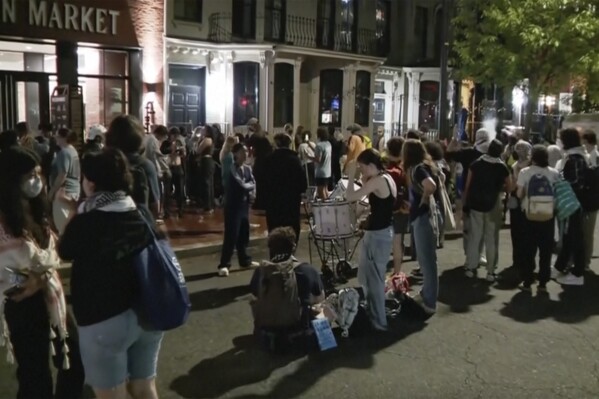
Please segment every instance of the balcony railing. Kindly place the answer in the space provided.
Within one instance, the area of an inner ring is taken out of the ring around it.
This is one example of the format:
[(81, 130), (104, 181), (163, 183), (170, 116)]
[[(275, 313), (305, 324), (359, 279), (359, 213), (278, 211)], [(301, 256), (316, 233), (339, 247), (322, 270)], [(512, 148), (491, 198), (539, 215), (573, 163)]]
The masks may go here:
[[(336, 24), (333, 30), (328, 20), (322, 19), (314, 19), (289, 15), (283, 20), (279, 12), (271, 12), (268, 18), (259, 18), (255, 23), (264, 25), (264, 41), (269, 42), (275, 42), (294, 46), (317, 49), (326, 49), (334, 51), (372, 56), (385, 57), (388, 48), (385, 37), (378, 37), (377, 32), (369, 29), (359, 28), (355, 31), (342, 24)], [(230, 13), (217, 13), (211, 15), (209, 19), (209, 40), (220, 43), (255, 41), (255, 38), (237, 37), (232, 33), (232, 17)]]

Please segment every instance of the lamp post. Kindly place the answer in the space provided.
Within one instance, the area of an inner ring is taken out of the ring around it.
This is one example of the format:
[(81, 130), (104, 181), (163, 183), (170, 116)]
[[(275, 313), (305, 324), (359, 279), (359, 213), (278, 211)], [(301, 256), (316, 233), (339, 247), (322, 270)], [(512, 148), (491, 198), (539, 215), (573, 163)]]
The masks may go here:
[(450, 9), (452, 1), (450, 0), (443, 0), (442, 5), (442, 19), (440, 59), (441, 79), (439, 91), (439, 103), (438, 122), (439, 138), (446, 138), (449, 134), (449, 120), (448, 116), (449, 110), (449, 103), (447, 98), (449, 81), (448, 65), (449, 51), (449, 30), (451, 10)]

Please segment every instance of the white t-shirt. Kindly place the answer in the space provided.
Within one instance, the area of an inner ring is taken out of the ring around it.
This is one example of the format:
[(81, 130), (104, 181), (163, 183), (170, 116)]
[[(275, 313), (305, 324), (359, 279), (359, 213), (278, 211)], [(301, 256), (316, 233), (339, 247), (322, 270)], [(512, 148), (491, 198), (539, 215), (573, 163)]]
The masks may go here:
[[(545, 176), (553, 186), (560, 178), (559, 172), (555, 169), (550, 167), (544, 168), (534, 165), (532, 165), (521, 170), (519, 174), (518, 173), (517, 184), (518, 188), (523, 188), (526, 195), (528, 185), (532, 177), (538, 174)], [(527, 198), (525, 197), (522, 201), (522, 209), (527, 209)]]

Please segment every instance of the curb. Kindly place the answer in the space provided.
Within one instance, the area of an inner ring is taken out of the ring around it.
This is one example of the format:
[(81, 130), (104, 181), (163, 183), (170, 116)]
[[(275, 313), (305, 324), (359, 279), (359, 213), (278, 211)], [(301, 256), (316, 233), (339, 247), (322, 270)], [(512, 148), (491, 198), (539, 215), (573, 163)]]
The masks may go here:
[[(211, 243), (195, 244), (173, 248), (175, 253), (179, 259), (183, 259), (219, 253), (223, 246), (222, 242), (209, 242)], [(71, 263), (65, 263), (58, 270), (59, 276), (63, 279), (69, 279), (71, 274)], [(265, 237), (256, 236), (250, 238), (248, 247), (252, 247), (257, 246), (262, 244), (266, 244), (267, 238)]]

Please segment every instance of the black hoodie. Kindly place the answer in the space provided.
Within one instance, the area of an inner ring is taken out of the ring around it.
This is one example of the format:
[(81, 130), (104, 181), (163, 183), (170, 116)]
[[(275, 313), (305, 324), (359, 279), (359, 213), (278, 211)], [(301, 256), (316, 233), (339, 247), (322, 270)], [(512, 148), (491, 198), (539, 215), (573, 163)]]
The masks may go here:
[(269, 155), (265, 161), (265, 180), (266, 184), (265, 191), (267, 213), (275, 213), (288, 214), (293, 217), (299, 217), (301, 198), (302, 194), (306, 192), (307, 188), (307, 183), (305, 170), (302, 166), (297, 153), (289, 149), (284, 148), (282, 149), (276, 149), (273, 153)]
[(93, 210), (89, 212), (76, 215), (67, 226), (58, 246), (58, 253), (63, 260), (72, 261), (71, 282), (71, 296), (74, 314), (78, 325), (83, 326), (95, 324), (115, 316), (131, 308), (136, 291), (136, 279), (133, 267), (133, 257), (148, 245), (151, 239), (151, 232), (137, 210), (131, 210), (120, 212), (113, 212), (98, 210)]

